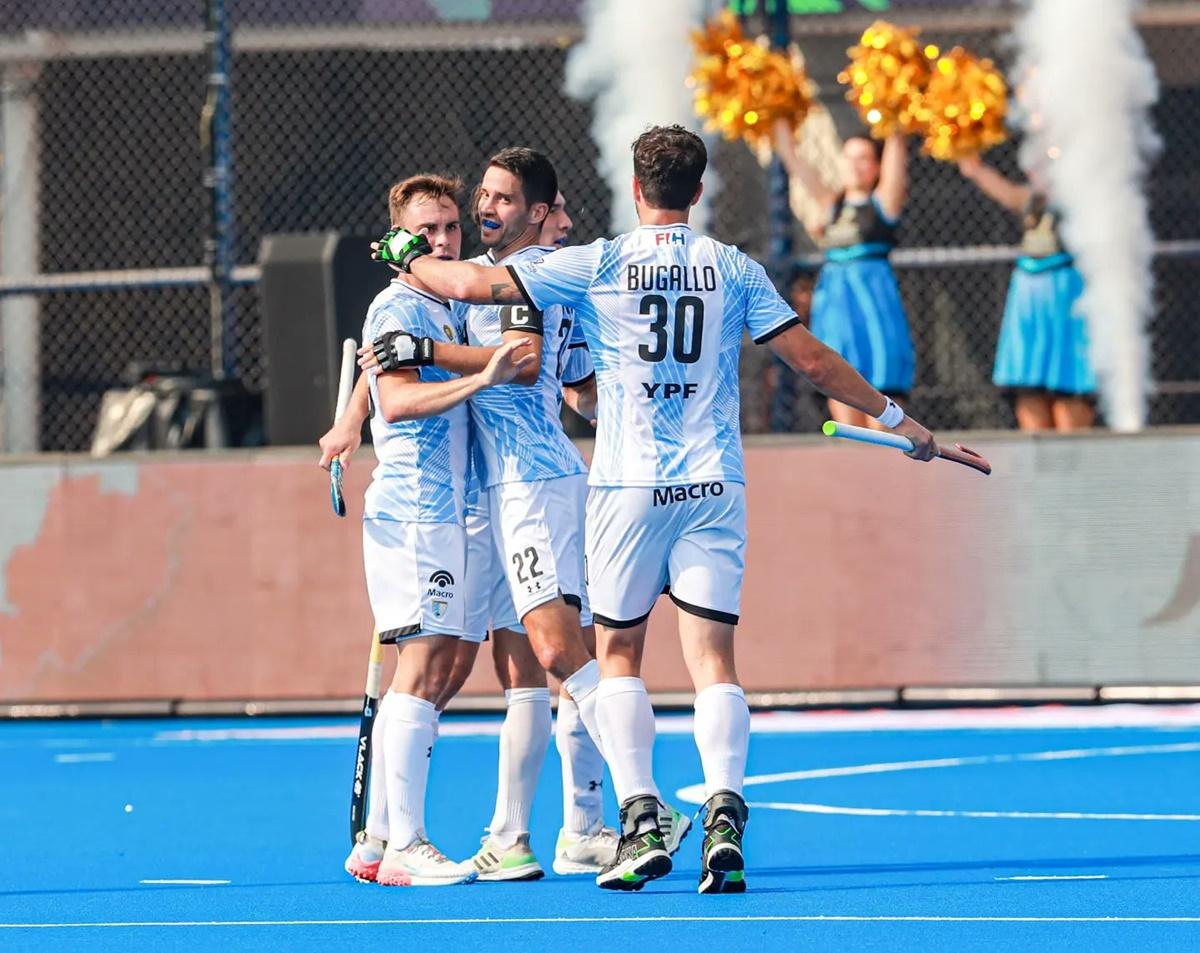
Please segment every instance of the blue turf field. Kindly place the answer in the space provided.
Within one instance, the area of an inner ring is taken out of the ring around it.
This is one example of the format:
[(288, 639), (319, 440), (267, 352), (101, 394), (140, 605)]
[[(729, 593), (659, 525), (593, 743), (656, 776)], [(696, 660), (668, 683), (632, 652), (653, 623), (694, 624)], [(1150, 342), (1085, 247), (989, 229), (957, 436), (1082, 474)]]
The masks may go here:
[[(748, 800), (756, 804), (747, 833), (750, 893), (740, 897), (696, 896), (698, 836), (686, 840), (674, 873), (638, 894), (603, 894), (586, 879), (548, 877), (539, 883), (420, 890), (355, 884), (340, 869), (347, 846), (348, 784), (357, 722), (349, 719), (15, 723), (0, 725), (0, 817), (4, 863), (0, 873), (0, 950), (324, 950), (386, 945), (390, 948), (615, 950), (967, 950), (1200, 951), (1200, 717), (1135, 727), (897, 729), (794, 732), (786, 716), (756, 718), (749, 770)], [(447, 721), (433, 759), (428, 827), (434, 841), (452, 856), (474, 851), (495, 792), (496, 721)], [(698, 757), (685, 724), (667, 719), (655, 753), (661, 785), (672, 794), (700, 780)], [(552, 745), (534, 818), (534, 847), (548, 869), (561, 810), (557, 756)], [(230, 881), (201, 887), (143, 883), (164, 878)]]

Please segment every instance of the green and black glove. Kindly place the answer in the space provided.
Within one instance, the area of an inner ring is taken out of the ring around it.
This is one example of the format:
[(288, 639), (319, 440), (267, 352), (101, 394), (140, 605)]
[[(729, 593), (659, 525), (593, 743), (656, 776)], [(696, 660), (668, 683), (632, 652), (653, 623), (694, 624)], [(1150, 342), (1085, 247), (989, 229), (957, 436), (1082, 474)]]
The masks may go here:
[(432, 249), (425, 235), (414, 235), (401, 228), (392, 228), (379, 241), (374, 257), (379, 260), (395, 266), (407, 274), (410, 270), (411, 263), (419, 257), (430, 254)]

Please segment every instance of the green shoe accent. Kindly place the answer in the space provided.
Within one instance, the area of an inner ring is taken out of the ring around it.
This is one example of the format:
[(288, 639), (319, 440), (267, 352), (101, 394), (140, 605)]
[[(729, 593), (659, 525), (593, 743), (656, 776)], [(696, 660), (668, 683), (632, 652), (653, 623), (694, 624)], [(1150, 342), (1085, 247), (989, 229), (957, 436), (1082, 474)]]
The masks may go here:
[(744, 881), (744, 871), (732, 871), (726, 874), (726, 883), (739, 883)]

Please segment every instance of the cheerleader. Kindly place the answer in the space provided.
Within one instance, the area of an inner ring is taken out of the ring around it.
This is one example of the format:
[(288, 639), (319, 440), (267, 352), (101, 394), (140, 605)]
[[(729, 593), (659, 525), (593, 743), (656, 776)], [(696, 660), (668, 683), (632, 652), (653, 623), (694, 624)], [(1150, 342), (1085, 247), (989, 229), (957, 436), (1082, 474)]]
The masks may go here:
[(992, 382), (1015, 393), (1015, 412), (1019, 427), (1026, 431), (1055, 430), (1062, 432), (1091, 427), (1095, 416), (1093, 396), (1097, 385), (1090, 363), (1086, 320), (1076, 312), (1076, 303), (1083, 289), (1083, 280), (1060, 241), (1055, 213), (1048, 208), (1045, 195), (1030, 186), (1015, 184), (975, 156), (958, 162), (960, 172), (994, 202), (1022, 216), (1023, 227), (1022, 252), (1010, 281), (999, 337)]
[[(808, 230), (827, 256), (813, 294), (811, 332), (854, 366), (877, 389), (899, 399), (911, 392), (914, 369), (914, 350), (896, 279), (887, 256), (896, 243), (896, 232), (907, 194), (907, 148), (903, 135), (891, 135), (884, 144), (860, 135), (849, 137), (841, 147), (841, 190), (828, 187), (813, 167), (798, 156), (791, 128), (780, 122), (774, 129), (777, 153), (791, 177), (797, 179), (823, 212), (819, 225)], [(849, 406), (829, 400), (829, 414), (838, 422), (878, 427), (877, 422)]]

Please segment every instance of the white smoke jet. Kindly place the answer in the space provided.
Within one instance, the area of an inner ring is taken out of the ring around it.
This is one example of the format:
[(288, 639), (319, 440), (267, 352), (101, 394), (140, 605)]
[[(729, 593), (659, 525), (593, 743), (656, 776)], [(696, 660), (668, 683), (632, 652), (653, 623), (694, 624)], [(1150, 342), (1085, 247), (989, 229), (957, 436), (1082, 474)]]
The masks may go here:
[(1152, 309), (1152, 235), (1143, 187), (1147, 168), (1160, 146), (1148, 113), (1158, 94), (1158, 79), (1132, 20), (1138, 0), (1034, 0), (1015, 29), (1020, 55), (1015, 78), (1025, 110), (1026, 139), (1020, 162), (1035, 182), (1041, 181), (1063, 217), (1063, 239), (1086, 283), (1078, 306), (1088, 321), (1092, 361), (1099, 381), (1101, 406), (1112, 429), (1132, 432), (1145, 426), (1149, 385), (1149, 344), (1145, 328)]
[[(630, 187), (633, 172), (631, 144), (648, 126), (677, 123), (693, 129), (700, 127), (692, 106), (693, 96), (684, 83), (694, 57), (689, 31), (701, 25), (708, 5), (707, 0), (587, 0), (583, 13), (585, 38), (569, 52), (566, 73), (566, 92), (575, 99), (594, 101), (593, 137), (600, 151), (598, 167), (612, 194), (611, 224), (614, 232), (624, 232), (638, 225)], [(716, 181), (709, 166), (703, 198), (693, 212), (693, 224), (703, 230)]]

